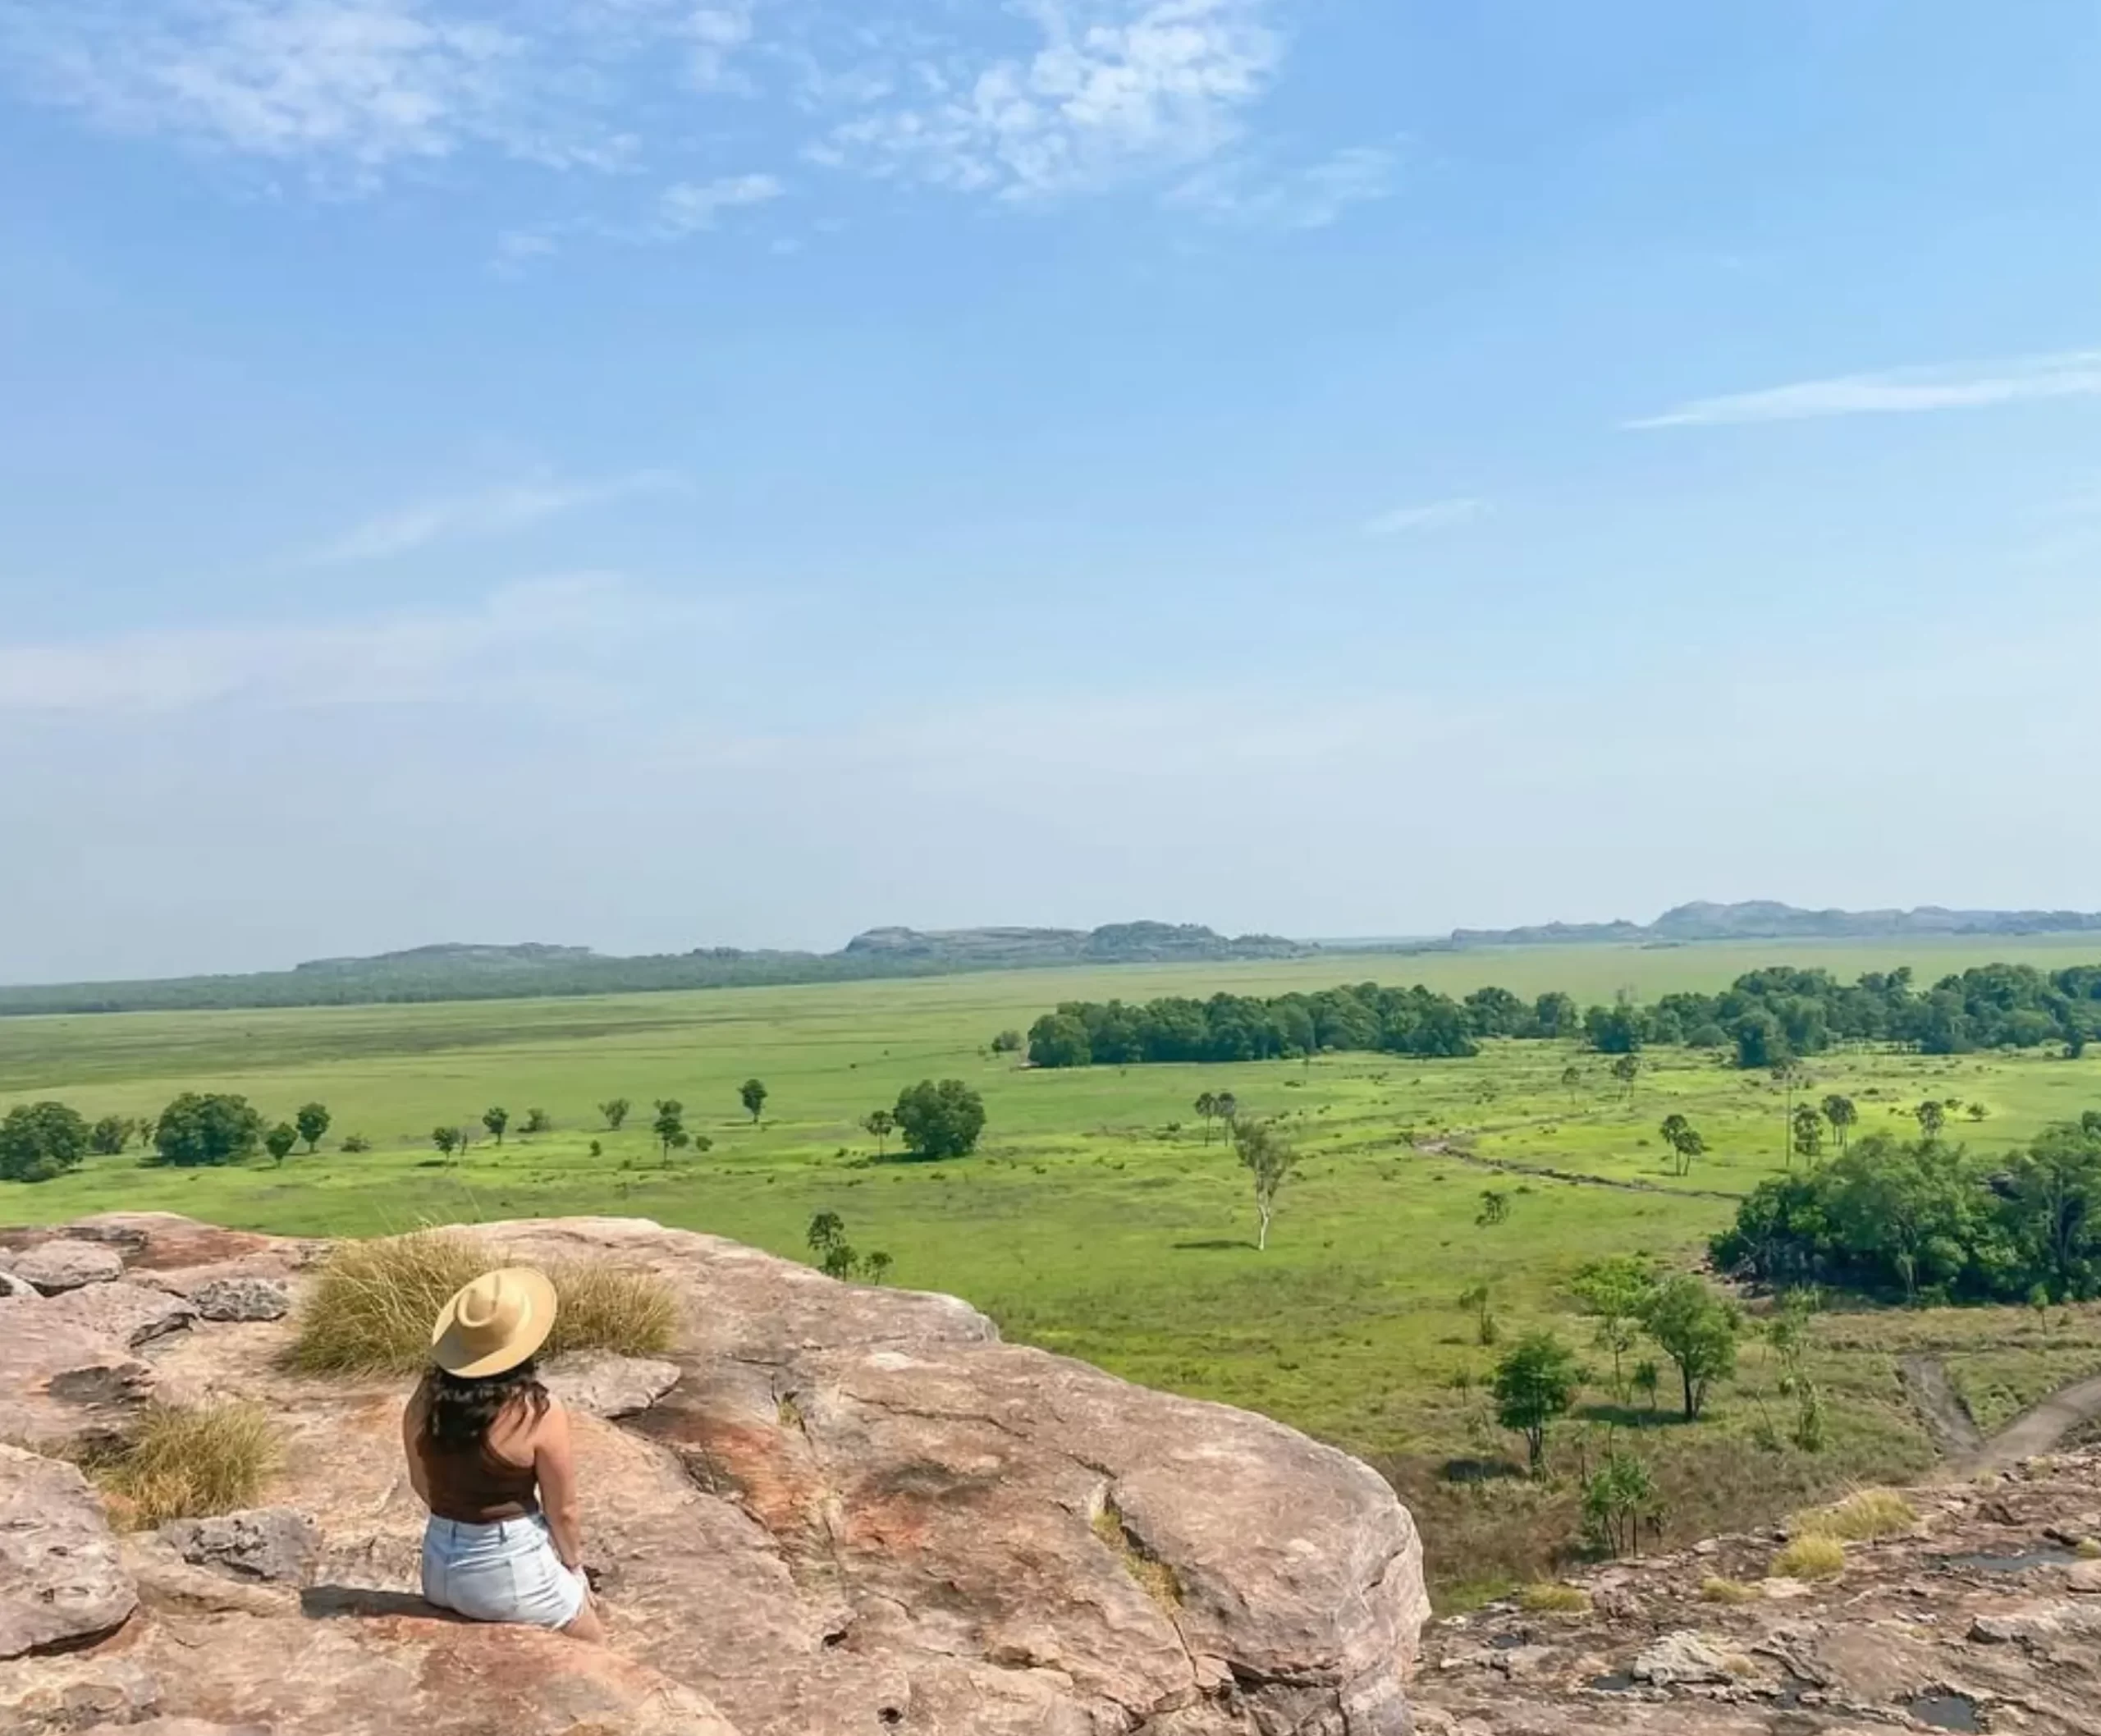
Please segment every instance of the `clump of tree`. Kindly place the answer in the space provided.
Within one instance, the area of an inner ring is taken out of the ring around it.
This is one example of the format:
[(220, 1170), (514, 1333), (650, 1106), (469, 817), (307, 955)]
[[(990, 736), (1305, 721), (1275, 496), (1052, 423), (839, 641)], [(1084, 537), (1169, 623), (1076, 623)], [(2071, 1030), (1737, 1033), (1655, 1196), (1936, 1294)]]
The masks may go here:
[(1238, 1160), (1250, 1175), (1258, 1221), (1257, 1250), (1265, 1252), (1278, 1200), (1282, 1190), (1299, 1163), (1299, 1155), (1275, 1120), (1239, 1120), (1234, 1123), (1232, 1138)]
[(1659, 1127), (1659, 1134), (1673, 1156), (1674, 1173), (1682, 1177), (1690, 1175), (1694, 1161), (1708, 1150), (1705, 1138), (1682, 1113), (1675, 1112), (1667, 1116)]
[(1860, 1139), (1820, 1169), (1763, 1181), (1739, 1207), (1733, 1226), (1714, 1241), (1714, 1256), (1725, 1267), (1778, 1285), (1824, 1285), (1928, 1302), (2026, 1302), (2037, 1293), (2058, 1302), (2101, 1298), (2101, 1111), (2090, 1111), (2080, 1122), (2049, 1127), (2019, 1152), (1985, 1159), (1936, 1135), (1906, 1142), (1879, 1134)]
[(25, 1182), (47, 1181), (78, 1167), (90, 1150), (94, 1131), (81, 1115), (62, 1102), (48, 1101), (15, 1106), (0, 1121), (0, 1179)]
[(1371, 1051), (1421, 1056), (1471, 1056), (1481, 1035), (1534, 1034), (1528, 1022), (1519, 1033), (1499, 1028), (1500, 1015), (1467, 1006), (1421, 986), (1403, 989), (1366, 983), (1316, 992), (1256, 998), (1221, 992), (1206, 1000), (1171, 996), (1139, 1005), (1069, 1001), (1037, 1020), (1028, 1037), (1029, 1060), (1045, 1069), (1159, 1062), (1229, 1062), (1299, 1057), (1327, 1051)]
[(746, 1079), (739, 1088), (739, 1100), (755, 1125), (758, 1123), (769, 1094), (768, 1088), (762, 1080), (753, 1077)]
[(847, 1238), (845, 1224), (839, 1213), (826, 1210), (813, 1216), (806, 1235), (807, 1245), (817, 1257), (818, 1268), (833, 1279), (847, 1282), (857, 1278), (872, 1285), (881, 1285), (894, 1262), (890, 1253), (877, 1249), (863, 1255), (855, 1249)]
[(501, 1147), (510, 1120), (509, 1111), (500, 1106), (493, 1106), (484, 1111), (481, 1118), (482, 1125), (487, 1130), (498, 1148)]
[(684, 1125), (684, 1105), (679, 1099), (662, 1099), (654, 1102), (655, 1118), (652, 1124), (652, 1131), (658, 1143), (661, 1159), (667, 1166), (673, 1150), (683, 1148), (691, 1143), (691, 1137)]
[(939, 1160), (964, 1156), (974, 1151), (986, 1120), (982, 1096), (963, 1081), (952, 1079), (938, 1082), (925, 1080), (901, 1092), (891, 1113), (895, 1127), (910, 1152), (922, 1160)]
[(600, 1103), (597, 1107), (607, 1129), (613, 1131), (620, 1131), (632, 1107), (631, 1102), (624, 1097), (616, 1097)]
[(547, 1111), (542, 1108), (533, 1107), (528, 1110), (521, 1129), (522, 1133), (528, 1135), (542, 1134), (552, 1130), (553, 1123)]
[(155, 1122), (151, 1136), (160, 1161), (181, 1167), (217, 1166), (241, 1161), (254, 1155), (265, 1132), (263, 1118), (245, 1097), (235, 1094), (183, 1092), (170, 1102)]
[(98, 1155), (113, 1156), (121, 1154), (135, 1135), (142, 1135), (144, 1130), (143, 1125), (133, 1118), (112, 1114), (102, 1116), (93, 1125), (89, 1135), (89, 1150)]
[(863, 1129), (877, 1140), (878, 1161), (885, 1155), (887, 1139), (896, 1131), (897, 1123), (895, 1116), (890, 1110), (878, 1108), (864, 1116), (860, 1125)]
[(263, 1145), (276, 1165), (281, 1166), (299, 1141), (298, 1129), (291, 1122), (281, 1122), (270, 1129), (263, 1137)]
[(1020, 1052), (1025, 1047), (1025, 1040), (1022, 1033), (1017, 1029), (1009, 1028), (999, 1032), (991, 1041), (990, 1047), (995, 1055), (1005, 1055)]

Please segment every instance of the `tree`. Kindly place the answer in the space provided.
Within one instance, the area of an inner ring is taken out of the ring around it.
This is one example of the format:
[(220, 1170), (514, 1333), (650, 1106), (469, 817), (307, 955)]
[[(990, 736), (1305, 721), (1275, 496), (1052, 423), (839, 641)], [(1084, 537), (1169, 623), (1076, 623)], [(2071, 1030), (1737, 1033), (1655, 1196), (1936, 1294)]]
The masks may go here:
[(1000, 1031), (992, 1040), (991, 1046), (993, 1053), (1001, 1055), (1015, 1053), (1021, 1051), (1024, 1044), (1023, 1034), (1018, 1030), (1009, 1028)]
[(1563, 1088), (1568, 1092), (1572, 1107), (1577, 1102), (1583, 1081), (1583, 1074), (1580, 1067), (1572, 1064), (1564, 1068), (1560, 1076), (1560, 1082)]
[(1553, 1333), (1540, 1332), (1526, 1335), (1504, 1356), (1495, 1369), (1492, 1389), (1499, 1425), (1522, 1435), (1527, 1445), (1529, 1468), (1536, 1477), (1544, 1468), (1548, 1427), (1570, 1410), (1583, 1374), (1574, 1353)]
[(1810, 1161), (1816, 1159), (1821, 1152), (1825, 1123), (1820, 1111), (1806, 1102), (1796, 1106), (1792, 1117), (1792, 1147), (1794, 1153)]
[(1506, 1223), (1510, 1215), (1509, 1197), (1501, 1190), (1491, 1189), (1484, 1190), (1480, 1196), (1481, 1209), (1476, 1217), (1476, 1227), (1491, 1227)]
[(1238, 1112), (1238, 1099), (1231, 1092), (1221, 1092), (1215, 1098), (1214, 1113), (1227, 1127), (1229, 1136), (1236, 1126)]
[(1643, 1065), (1638, 1053), (1629, 1051), (1618, 1054), (1609, 1069), (1612, 1078), (1624, 1088), (1627, 1100), (1631, 1102), (1634, 1094), (1635, 1085)]
[(1659, 1130), (1674, 1157), (1674, 1172), (1680, 1176), (1689, 1175), (1694, 1159), (1705, 1153), (1707, 1148), (1704, 1138), (1682, 1114), (1675, 1112), (1665, 1118)]
[(1851, 1130), (1858, 1121), (1858, 1110), (1852, 1100), (1841, 1094), (1833, 1093), (1824, 1097), (1821, 1106), (1821, 1114), (1831, 1129), (1842, 1156), (1846, 1151)]
[(654, 1105), (656, 1114), (651, 1129), (659, 1143), (663, 1160), (668, 1164), (670, 1153), (675, 1144), (684, 1143), (686, 1137), (683, 1122), (683, 1104), (679, 1099), (657, 1100)]
[(1945, 1106), (1938, 1101), (1929, 1100), (1921, 1102), (1914, 1111), (1923, 1137), (1929, 1143), (1937, 1140), (1945, 1127), (1947, 1116)]
[(69, 1106), (54, 1100), (14, 1106), (0, 1122), (0, 1179), (28, 1182), (44, 1181), (78, 1167), (89, 1149), (93, 1132), (83, 1116)]
[(597, 1106), (607, 1128), (611, 1130), (618, 1131), (622, 1126), (632, 1106), (629, 1100), (623, 1097), (616, 1097), (600, 1103)]
[(353, 1133), (345, 1136), (340, 1143), (339, 1150), (346, 1154), (361, 1154), (368, 1152), (373, 1149), (369, 1138), (362, 1134)]
[(1217, 1097), (1207, 1089), (1197, 1097), (1192, 1106), (1204, 1125), (1204, 1143), (1207, 1146), (1211, 1140), (1212, 1122), (1217, 1113)]
[(1615, 1559), (1639, 1554), (1641, 1532), (1644, 1524), (1656, 1517), (1659, 1505), (1657, 1486), (1647, 1464), (1636, 1455), (1612, 1446), (1600, 1468), (1583, 1481), (1582, 1496), (1585, 1533), (1594, 1548)]
[(1581, 1018), (1575, 1002), (1568, 994), (1559, 992), (1551, 992), (1540, 995), (1535, 1003), (1532, 1018), (1533, 1035), (1540, 1039), (1557, 1039), (1572, 1037), (1582, 1029)]
[(277, 1165), (281, 1165), (300, 1139), (299, 1129), (292, 1124), (282, 1122), (269, 1129), (263, 1137), (263, 1146)]
[(895, 1130), (897, 1124), (893, 1112), (879, 1107), (864, 1117), (860, 1124), (863, 1130), (877, 1141), (879, 1161), (884, 1155), (887, 1138)]
[(812, 1216), (806, 1237), (807, 1244), (818, 1257), (819, 1268), (833, 1279), (845, 1282), (859, 1276), (872, 1284), (881, 1285), (894, 1262), (890, 1255), (879, 1249), (861, 1256), (848, 1241), (844, 1221), (836, 1212), (825, 1211)]
[(109, 1115), (99, 1118), (94, 1125), (89, 1134), (89, 1149), (98, 1155), (117, 1155), (121, 1153), (135, 1132), (139, 1130), (137, 1123), (129, 1117)]
[(162, 1112), (153, 1129), (153, 1138), (162, 1161), (181, 1166), (222, 1166), (252, 1156), (263, 1134), (263, 1119), (244, 1097), (232, 1094), (183, 1092), (170, 1102)]
[(1631, 1384), (1633, 1389), (1645, 1396), (1651, 1416), (1656, 1412), (1660, 1380), (1659, 1369), (1655, 1361), (1645, 1359), (1636, 1365), (1631, 1377)]
[(1643, 1315), (1643, 1327), (1680, 1372), (1684, 1418), (1688, 1422), (1698, 1420), (1712, 1382), (1733, 1373), (1741, 1320), (1738, 1312), (1696, 1276), (1682, 1274), (1663, 1280), (1650, 1299)]
[(316, 1150), (319, 1139), (326, 1134), (331, 1126), (332, 1118), (327, 1106), (317, 1102), (312, 1102), (300, 1106), (293, 1118), (297, 1136), (304, 1142), (310, 1155)]
[(1265, 1251), (1275, 1206), (1281, 1189), (1299, 1162), (1298, 1153), (1283, 1136), (1278, 1125), (1274, 1120), (1234, 1121), (1232, 1138), (1240, 1162), (1251, 1175), (1258, 1221), (1258, 1251)]
[(498, 1148), (502, 1146), (510, 1117), (507, 1110), (501, 1106), (492, 1106), (485, 1111), (481, 1119), (482, 1125), (488, 1130)]
[(451, 1126), (440, 1126), (434, 1129), (432, 1134), (432, 1143), (449, 1162), (460, 1146), (459, 1129)]
[(763, 1107), (769, 1094), (767, 1086), (754, 1076), (745, 1080), (739, 1088), (739, 1096), (743, 1106), (749, 1115), (754, 1125), (759, 1122)]
[(1462, 1292), (1458, 1299), (1458, 1307), (1474, 1316), (1477, 1342), (1484, 1346), (1494, 1345), (1500, 1334), (1493, 1309), (1493, 1287), (1487, 1280), (1481, 1280)]
[(547, 1111), (542, 1108), (529, 1108), (520, 1130), (525, 1134), (537, 1134), (552, 1130), (553, 1125)]
[(1588, 1263), (1577, 1271), (1571, 1287), (1584, 1314), (1597, 1321), (1596, 1340), (1600, 1346), (1609, 1350), (1613, 1358), (1614, 1397), (1623, 1403), (1627, 1393), (1623, 1376), (1623, 1358), (1634, 1348), (1636, 1331), (1655, 1288), (1655, 1276), (1646, 1262), (1636, 1256), (1618, 1255)]
[(974, 1150), (986, 1120), (982, 1096), (962, 1081), (951, 1079), (940, 1082), (923, 1081), (901, 1092), (893, 1111), (894, 1120), (909, 1149), (922, 1160), (938, 1160), (964, 1156)]

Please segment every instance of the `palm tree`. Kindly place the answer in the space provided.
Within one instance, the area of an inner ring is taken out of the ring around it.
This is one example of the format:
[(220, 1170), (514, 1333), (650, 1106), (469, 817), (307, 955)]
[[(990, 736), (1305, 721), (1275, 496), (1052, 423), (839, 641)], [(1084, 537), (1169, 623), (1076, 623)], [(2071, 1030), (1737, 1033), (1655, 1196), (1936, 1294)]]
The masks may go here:
[(1841, 1094), (1833, 1093), (1823, 1099), (1821, 1111), (1824, 1118), (1832, 1129), (1842, 1155), (1846, 1152), (1849, 1132), (1858, 1119), (1857, 1108), (1851, 1099)]
[(1208, 1146), (1211, 1133), (1211, 1124), (1218, 1111), (1216, 1096), (1207, 1089), (1198, 1096), (1193, 1106), (1194, 1111), (1204, 1122), (1204, 1143)]

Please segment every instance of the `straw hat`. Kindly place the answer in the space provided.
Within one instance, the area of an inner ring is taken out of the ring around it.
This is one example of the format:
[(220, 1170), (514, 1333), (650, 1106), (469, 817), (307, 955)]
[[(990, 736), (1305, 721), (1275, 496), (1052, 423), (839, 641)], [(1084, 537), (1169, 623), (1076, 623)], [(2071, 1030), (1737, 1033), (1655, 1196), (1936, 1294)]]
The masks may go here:
[(492, 1271), (476, 1279), (453, 1296), (442, 1310), (432, 1331), (433, 1359), (448, 1373), (467, 1378), (485, 1377), (505, 1372), (531, 1358), (546, 1341), (555, 1323), (557, 1303), (554, 1286), (542, 1273), (529, 1268), (512, 1267)]

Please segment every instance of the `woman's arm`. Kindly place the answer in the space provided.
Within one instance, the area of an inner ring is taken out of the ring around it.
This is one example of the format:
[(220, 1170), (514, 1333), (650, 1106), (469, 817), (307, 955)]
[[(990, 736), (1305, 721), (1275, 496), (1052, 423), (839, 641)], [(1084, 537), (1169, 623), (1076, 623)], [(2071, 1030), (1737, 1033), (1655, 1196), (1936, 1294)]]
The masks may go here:
[(568, 1418), (560, 1401), (552, 1401), (533, 1434), (534, 1465), (542, 1506), (559, 1559), (571, 1570), (581, 1567), (582, 1548), (571, 1437)]
[(418, 1497), (428, 1507), (430, 1498), (428, 1476), (420, 1445), (426, 1419), (428, 1379), (418, 1385), (405, 1408), (402, 1425), (403, 1443), (410, 1482)]

